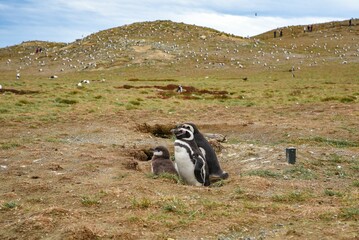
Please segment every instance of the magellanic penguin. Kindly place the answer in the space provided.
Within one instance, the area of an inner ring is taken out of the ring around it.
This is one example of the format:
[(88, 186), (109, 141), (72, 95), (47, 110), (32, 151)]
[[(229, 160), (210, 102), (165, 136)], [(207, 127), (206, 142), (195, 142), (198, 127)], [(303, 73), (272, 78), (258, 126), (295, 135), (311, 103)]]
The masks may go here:
[(156, 175), (160, 175), (162, 173), (168, 173), (177, 175), (177, 172), (172, 161), (170, 159), (170, 154), (167, 148), (163, 146), (157, 146), (153, 151), (153, 155), (151, 163), (151, 169), (152, 173)]
[(227, 179), (229, 176), (229, 174), (221, 169), (217, 156), (214, 150), (210, 144), (200, 132), (194, 123), (184, 123), (179, 125), (178, 124), (177, 128), (185, 128), (191, 131), (194, 135), (194, 137), (195, 141), (199, 148), (202, 152), (204, 156), (208, 166), (210, 179), (214, 181), (221, 179)]
[(185, 128), (176, 128), (171, 130), (175, 134), (176, 138), (174, 145), (175, 151), (175, 162), (177, 171), (180, 176), (187, 184), (197, 186), (210, 186), (208, 167), (206, 162), (203, 156), (201, 151), (194, 140), (194, 134), (189, 130)]

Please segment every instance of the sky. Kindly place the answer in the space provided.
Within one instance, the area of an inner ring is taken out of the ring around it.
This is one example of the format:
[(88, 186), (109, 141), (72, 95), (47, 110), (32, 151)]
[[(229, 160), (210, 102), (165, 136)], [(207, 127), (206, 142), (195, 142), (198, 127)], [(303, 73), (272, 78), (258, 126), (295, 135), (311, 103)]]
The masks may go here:
[(69, 43), (96, 32), (137, 22), (161, 20), (168, 20), (212, 28), (221, 31), (243, 37), (253, 36), (276, 28), (295, 25), (303, 25), (343, 20), (358, 17), (359, 9), (359, 0), (353, 0), (221, 0), (135, 0), (0, 0), (0, 48), (19, 44), (24, 41), (37, 40)]

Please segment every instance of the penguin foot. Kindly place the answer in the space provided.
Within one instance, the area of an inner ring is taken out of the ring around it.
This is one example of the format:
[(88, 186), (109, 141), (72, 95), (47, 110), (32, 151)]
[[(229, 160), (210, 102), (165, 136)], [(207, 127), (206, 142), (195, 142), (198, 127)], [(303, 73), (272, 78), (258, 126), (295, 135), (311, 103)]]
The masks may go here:
[(229, 176), (230, 175), (226, 172), (222, 172), (221, 174), (211, 174), (209, 177), (211, 182), (215, 182), (221, 180), (227, 179)]

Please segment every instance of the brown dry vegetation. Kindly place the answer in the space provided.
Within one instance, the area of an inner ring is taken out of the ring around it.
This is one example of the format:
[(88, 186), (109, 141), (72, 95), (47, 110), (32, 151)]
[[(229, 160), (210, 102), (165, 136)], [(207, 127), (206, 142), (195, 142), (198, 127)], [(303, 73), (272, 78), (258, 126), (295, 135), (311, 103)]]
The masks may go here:
[[(70, 44), (39, 42), (29, 42), (0, 50), (0, 83), (3, 87), (0, 97), (0, 239), (289, 239), (358, 239), (359, 204), (359, 67), (359, 24), (349, 28), (344, 21), (315, 25), (313, 33), (302, 33), (302, 25), (283, 28), (284, 38), (272, 38), (272, 31), (251, 39), (244, 39), (204, 28), (165, 21), (129, 25), (100, 32)], [(150, 175), (149, 148), (165, 144), (173, 154), (173, 137), (168, 134), (169, 129), (180, 122), (195, 122), (202, 132), (223, 134), (228, 141), (216, 144), (221, 166), (230, 174), (230, 178), (202, 188), (184, 185), (181, 180), (171, 175), (156, 176)], [(285, 147), (297, 147), (297, 163), (291, 166), (286, 162)], [(90, 83), (77, 88), (77, 82), (89, 78)], [(174, 91), (180, 83), (186, 91), (180, 94)], [(40, 54), (33, 54), (39, 45), (46, 50)], [(16, 70), (21, 72), (21, 80), (15, 80)], [(289, 70), (295, 66), (295, 79)], [(50, 79), (50, 75), (59, 75), (57, 79)]]

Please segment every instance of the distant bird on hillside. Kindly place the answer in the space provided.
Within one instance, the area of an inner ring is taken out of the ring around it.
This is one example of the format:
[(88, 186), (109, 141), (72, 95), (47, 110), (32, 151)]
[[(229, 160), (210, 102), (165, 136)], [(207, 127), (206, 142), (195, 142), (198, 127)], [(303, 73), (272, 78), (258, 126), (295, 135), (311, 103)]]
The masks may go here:
[(79, 87), (83, 87), (83, 84), (90, 84), (90, 81), (88, 80), (82, 80), (76, 85)]

